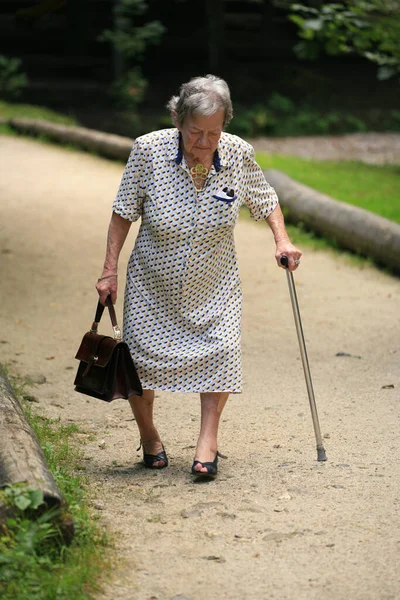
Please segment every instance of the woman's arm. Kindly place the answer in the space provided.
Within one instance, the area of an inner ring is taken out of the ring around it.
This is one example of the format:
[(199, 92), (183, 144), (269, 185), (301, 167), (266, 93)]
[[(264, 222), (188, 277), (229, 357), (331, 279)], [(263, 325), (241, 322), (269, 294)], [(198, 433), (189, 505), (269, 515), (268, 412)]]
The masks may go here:
[(293, 264), (295, 260), (299, 260), (302, 255), (302, 252), (292, 244), (286, 230), (282, 211), (279, 205), (277, 205), (273, 212), (268, 216), (266, 220), (271, 229), (275, 239), (276, 247), (275, 257), (279, 267), (286, 268), (281, 265), (280, 261), (281, 255), (287, 255), (289, 262), (289, 271), (292, 271), (296, 269), (298, 265)]
[(117, 282), (118, 261), (120, 253), (132, 223), (128, 220), (121, 217), (117, 214), (113, 212), (108, 229), (106, 255), (102, 274), (97, 282), (96, 287), (101, 303), (104, 304), (108, 295), (111, 294), (111, 299), (114, 305), (117, 298), (118, 280)]
[(256, 221), (266, 220), (272, 231), (276, 242), (276, 249), (275, 256), (278, 266), (284, 268), (279, 261), (282, 255), (288, 256), (288, 267), (290, 271), (294, 271), (298, 266), (294, 261), (298, 261), (302, 255), (301, 251), (292, 244), (285, 228), (284, 219), (281, 209), (278, 202), (278, 198), (275, 191), (265, 179), (263, 172), (255, 159), (255, 155), (254, 148), (245, 142), (243, 142), (244, 173), (246, 184), (246, 192), (244, 200), (248, 207), (253, 217)]

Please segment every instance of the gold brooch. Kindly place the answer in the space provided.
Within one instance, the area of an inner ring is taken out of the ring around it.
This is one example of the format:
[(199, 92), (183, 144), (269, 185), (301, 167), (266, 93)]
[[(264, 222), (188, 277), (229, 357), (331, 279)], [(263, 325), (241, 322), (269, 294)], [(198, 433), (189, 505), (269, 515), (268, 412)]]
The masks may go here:
[(205, 180), (206, 180), (209, 170), (203, 165), (199, 163), (190, 169), (190, 170), (196, 189), (202, 189)]

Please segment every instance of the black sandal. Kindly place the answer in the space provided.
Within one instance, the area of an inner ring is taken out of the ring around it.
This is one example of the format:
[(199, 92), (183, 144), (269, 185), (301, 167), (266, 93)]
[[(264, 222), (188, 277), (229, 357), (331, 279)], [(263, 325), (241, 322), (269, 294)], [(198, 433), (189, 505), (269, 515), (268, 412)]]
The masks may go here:
[[(160, 469), (164, 468), (168, 466), (168, 458), (163, 445), (162, 446), (163, 449), (156, 455), (149, 454), (145, 453), (144, 445), (142, 439), (140, 445), (137, 449), (138, 452), (143, 447), (143, 459), (144, 465), (148, 468), (156, 469)], [(158, 462), (162, 461), (165, 463), (161, 466), (154, 466), (154, 463)], [(144, 443), (146, 443), (153, 440), (148, 440)]]
[[(215, 458), (212, 462), (203, 462), (196, 460), (194, 460), (191, 470), (192, 475), (196, 477), (203, 478), (213, 479), (217, 476), (218, 470), (218, 456), (225, 459), (228, 457), (217, 451)], [(199, 464), (207, 469), (207, 472), (202, 471), (198, 471), (194, 468)]]

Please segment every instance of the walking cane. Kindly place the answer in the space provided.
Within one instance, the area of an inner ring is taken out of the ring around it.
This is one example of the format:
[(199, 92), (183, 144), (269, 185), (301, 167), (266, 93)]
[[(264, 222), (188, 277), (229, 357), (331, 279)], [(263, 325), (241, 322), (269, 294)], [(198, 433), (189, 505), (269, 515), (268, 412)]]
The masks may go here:
[(286, 272), (290, 296), (291, 300), (301, 356), (309, 400), (313, 422), (314, 429), (317, 445), (317, 461), (326, 461), (327, 459), (326, 453), (323, 445), (318, 417), (315, 399), (306, 349), (299, 308), (293, 275), (293, 273), (288, 270), (288, 256), (282, 255), (280, 259), (281, 264), (286, 268)]

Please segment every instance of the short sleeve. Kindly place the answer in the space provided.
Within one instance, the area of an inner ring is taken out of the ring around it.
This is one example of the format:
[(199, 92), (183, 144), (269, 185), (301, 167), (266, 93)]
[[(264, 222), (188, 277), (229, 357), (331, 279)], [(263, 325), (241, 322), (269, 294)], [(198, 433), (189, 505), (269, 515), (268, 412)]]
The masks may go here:
[(116, 198), (113, 204), (113, 212), (130, 221), (137, 221), (142, 214), (143, 208), (143, 202), (145, 195), (145, 182), (144, 171), (146, 162), (142, 149), (138, 140), (136, 140), (133, 146), (123, 174)]
[(274, 189), (266, 180), (260, 167), (255, 160), (255, 153), (253, 147), (246, 144), (247, 147), (244, 154), (244, 176), (245, 194), (244, 201), (250, 211), (252, 217), (257, 221), (265, 220), (274, 210), (279, 203), (277, 195)]

